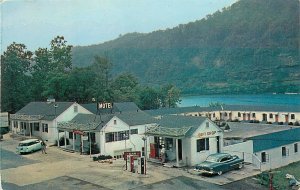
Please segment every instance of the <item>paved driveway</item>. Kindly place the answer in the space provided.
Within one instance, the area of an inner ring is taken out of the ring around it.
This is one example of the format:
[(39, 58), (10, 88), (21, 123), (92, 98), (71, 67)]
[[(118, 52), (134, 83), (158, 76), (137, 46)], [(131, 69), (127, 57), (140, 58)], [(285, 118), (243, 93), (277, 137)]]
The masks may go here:
[(209, 190), (207, 189), (214, 190), (223, 190), (225, 189), (220, 186), (203, 181), (197, 180), (188, 177), (182, 176), (178, 176), (180, 177), (177, 177), (165, 180), (155, 183), (147, 185), (135, 187), (134, 190), (172, 190), (176, 189), (189, 190)]
[(66, 176), (62, 176), (56, 178), (38, 183), (23, 186), (19, 186), (11, 183), (3, 183), (3, 189), (12, 190), (61, 190), (66, 190), (70, 189), (71, 190), (75, 189), (94, 190), (94, 189), (101, 190), (111, 190), (102, 186), (87, 182), (79, 179)]
[[(124, 160), (115, 160), (113, 164), (102, 163), (94, 162), (89, 156), (66, 152), (56, 147), (49, 147), (47, 150), (48, 154), (42, 154), (38, 152), (21, 156), (14, 153), (15, 148), (18, 142), (12, 139), (7, 139), (6, 142), (1, 142), (2, 158), (3, 168), (1, 171), (3, 185), (4, 189), (76, 189), (101, 189), (105, 190), (112, 189), (173, 189), (185, 189), (189, 190), (200, 189), (229, 189), (225, 186), (218, 186), (248, 177), (253, 173), (252, 169), (247, 167), (241, 170), (229, 172), (221, 176), (209, 177), (194, 175), (185, 168), (167, 168), (160, 165), (148, 163), (148, 167), (147, 176), (143, 176), (135, 173), (124, 171)], [(227, 186), (231, 188), (236, 186)]]
[(12, 168), (17, 168), (17, 167), (26, 165), (31, 164), (38, 163), (39, 161), (32, 160), (25, 157), (19, 155), (14, 152), (9, 151), (1, 148), (0, 153), (1, 160), (0, 165), (0, 169), (2, 170)]

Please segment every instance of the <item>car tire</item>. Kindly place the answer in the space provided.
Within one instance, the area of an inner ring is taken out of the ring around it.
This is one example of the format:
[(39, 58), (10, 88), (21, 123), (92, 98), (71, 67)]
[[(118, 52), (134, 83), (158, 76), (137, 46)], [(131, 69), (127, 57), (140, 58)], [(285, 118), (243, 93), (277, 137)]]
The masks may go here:
[(222, 176), (222, 173), (224, 172), (220, 171), (216, 173), (220, 176), (221, 174)]
[(239, 169), (243, 168), (243, 163), (239, 163), (238, 168)]

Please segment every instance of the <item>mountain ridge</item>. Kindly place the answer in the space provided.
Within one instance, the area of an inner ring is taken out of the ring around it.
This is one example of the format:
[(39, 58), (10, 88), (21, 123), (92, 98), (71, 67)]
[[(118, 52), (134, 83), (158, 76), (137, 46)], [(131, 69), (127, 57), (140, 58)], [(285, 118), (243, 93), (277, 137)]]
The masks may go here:
[(94, 55), (107, 56), (113, 64), (113, 73), (132, 72), (144, 84), (155, 86), (166, 83), (176, 84), (185, 94), (238, 93), (254, 93), (295, 91), (300, 92), (299, 81), (300, 75), (295, 72), (299, 69), (299, 1), (295, 0), (255, 0), (249, 1), (241, 0), (231, 6), (197, 21), (179, 25), (171, 29), (160, 30), (149, 33), (129, 33), (118, 38), (101, 44), (83, 47), (73, 47), (73, 64), (78, 67), (92, 64)]

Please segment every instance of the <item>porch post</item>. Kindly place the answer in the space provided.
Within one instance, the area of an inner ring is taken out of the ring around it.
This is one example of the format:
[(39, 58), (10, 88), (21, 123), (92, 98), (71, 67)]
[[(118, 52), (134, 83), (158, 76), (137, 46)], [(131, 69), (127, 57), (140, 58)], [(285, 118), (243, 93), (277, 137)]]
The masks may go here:
[(31, 139), (32, 133), (31, 135), (32, 127), (32, 123), (29, 123), (29, 129), (30, 137)]
[(81, 152), (83, 155), (83, 133), (81, 136)]
[(91, 135), (90, 134), (91, 132), (89, 130), (89, 138), (90, 144), (89, 142), (90, 148), (90, 158), (91, 156)]
[(72, 138), (73, 136), (72, 140), (73, 138), (73, 149), (75, 152), (75, 137), (76, 133), (75, 135), (73, 131), (72, 134), (73, 132)]
[(58, 136), (57, 143), (58, 149), (60, 147), (59, 140), (59, 129), (57, 127)]
[(68, 147), (67, 146), (66, 141), (66, 129), (64, 132), (64, 148)]
[(175, 139), (176, 143), (176, 165), (178, 168), (179, 164), (179, 157), (178, 152), (179, 154), (178, 147), (178, 139)]

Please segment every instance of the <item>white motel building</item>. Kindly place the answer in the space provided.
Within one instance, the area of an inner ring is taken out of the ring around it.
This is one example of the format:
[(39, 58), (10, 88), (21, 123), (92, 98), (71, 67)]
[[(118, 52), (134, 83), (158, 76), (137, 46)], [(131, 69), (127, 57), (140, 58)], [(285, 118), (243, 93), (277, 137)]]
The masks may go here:
[[(32, 137), (38, 137), (51, 143), (55, 143), (59, 139), (64, 141), (62, 148), (74, 151), (79, 151), (85, 154), (95, 154), (110, 155), (116, 158), (122, 158), (125, 151), (141, 151), (143, 155), (147, 156), (148, 161), (161, 162), (161, 151), (165, 149), (166, 160), (164, 164), (177, 167), (186, 166), (193, 166), (203, 161), (211, 154), (222, 152), (226, 152), (237, 155), (253, 166), (262, 171), (280, 167), (300, 160), (299, 148), (300, 140), (300, 126), (296, 125), (299, 120), (300, 111), (295, 108), (289, 110), (283, 107), (274, 109), (264, 107), (248, 106), (229, 106), (220, 108), (206, 108), (196, 107), (163, 109), (144, 111), (140, 110), (133, 102), (127, 102), (101, 105), (97, 108), (96, 104), (79, 105), (73, 102), (61, 102), (49, 101), (47, 102), (31, 102), (16, 113), (10, 115), (10, 126), (12, 133)], [(213, 120), (220, 120), (227, 121), (227, 129), (218, 127)], [(254, 119), (260, 123), (249, 122)]]
[(74, 102), (55, 102), (54, 100), (50, 100), (46, 102), (30, 102), (20, 110), (14, 114), (10, 114), (10, 128), (13, 134), (18, 134), (31, 137), (31, 136), (41, 138), (53, 145), (57, 140), (59, 135), (58, 134), (57, 123), (60, 122), (69, 121), (74, 118), (77, 114), (82, 113), (92, 113), (80, 105)]
[(169, 165), (178, 167), (183, 166), (192, 166), (203, 161), (211, 154), (215, 153), (222, 152), (223, 143), (223, 131), (214, 123), (210, 120), (204, 117), (195, 117), (175, 115), (167, 115), (169, 116), (164, 116), (159, 119), (156, 126), (148, 127), (146, 133), (148, 137), (148, 146), (149, 160), (152, 161), (158, 160), (157, 161), (161, 160), (160, 152), (163, 147), (167, 156), (166, 164), (171, 164)]

